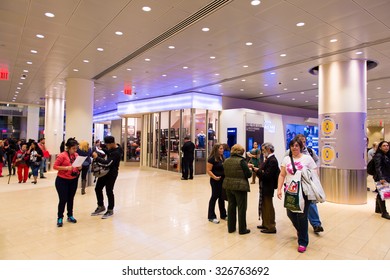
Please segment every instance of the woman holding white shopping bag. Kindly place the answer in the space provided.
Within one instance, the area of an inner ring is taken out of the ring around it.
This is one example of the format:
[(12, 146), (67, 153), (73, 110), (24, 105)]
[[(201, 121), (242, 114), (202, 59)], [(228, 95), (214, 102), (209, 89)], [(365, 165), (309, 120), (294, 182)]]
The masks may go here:
[(297, 198), (296, 202), (298, 202), (298, 194), (300, 194), (301, 203), (297, 205), (298, 209), (289, 210), (293, 208), (286, 206), (292, 201), (285, 201), (285, 206), (287, 209), (287, 215), (292, 222), (297, 231), (298, 239), (298, 252), (302, 253), (306, 251), (306, 248), (309, 242), (308, 231), (308, 210), (310, 203), (306, 195), (302, 190), (301, 181), (299, 177), (302, 169), (306, 168), (316, 172), (317, 166), (311, 156), (302, 154), (303, 144), (299, 138), (295, 138), (289, 142), (290, 154), (284, 158), (281, 164), (281, 171), (278, 180), (278, 184), (277, 195), (279, 199), (282, 199), (282, 193), (287, 191), (290, 199), (295, 192)]

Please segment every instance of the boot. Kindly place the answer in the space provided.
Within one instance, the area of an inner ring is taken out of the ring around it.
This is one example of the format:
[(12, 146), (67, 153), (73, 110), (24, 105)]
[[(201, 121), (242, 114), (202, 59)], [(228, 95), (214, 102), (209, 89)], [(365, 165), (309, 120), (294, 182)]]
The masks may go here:
[(379, 204), (378, 199), (376, 199), (375, 213), (381, 213), (380, 205)]
[(382, 218), (389, 219), (390, 219), (390, 216), (388, 212), (387, 211), (385, 201), (384, 201), (381, 199), (379, 194), (378, 193), (376, 200), (377, 205), (379, 205), (380, 211), (382, 214)]
[(82, 195), (86, 194), (85, 187), (86, 189), (86, 180), (82, 180), (81, 183), (81, 193)]

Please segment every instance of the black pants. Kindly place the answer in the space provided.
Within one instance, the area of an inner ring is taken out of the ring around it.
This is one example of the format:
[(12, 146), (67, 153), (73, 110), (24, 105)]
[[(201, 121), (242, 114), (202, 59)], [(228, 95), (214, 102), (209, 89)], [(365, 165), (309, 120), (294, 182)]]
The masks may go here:
[(86, 180), (87, 178), (87, 176), (89, 169), (90, 166), (89, 165), (87, 166), (82, 166), (81, 173), (81, 178), (82, 180)]
[(182, 159), (182, 174), (183, 178), (187, 179), (189, 178), (193, 178), (193, 163), (194, 159), (192, 158), (189, 159), (184, 157)]
[(108, 175), (98, 178), (95, 188), (95, 190), (97, 201), (98, 206), (104, 206), (103, 188), (105, 187), (106, 189), (106, 193), (108, 201), (108, 205), (107, 209), (109, 210), (113, 210), (115, 205), (114, 194), (113, 192), (114, 186), (117, 176), (113, 177), (112, 177)]
[(63, 218), (63, 214), (65, 209), (65, 204), (67, 207), (67, 215), (68, 217), (73, 216), (73, 207), (74, 197), (77, 190), (78, 177), (74, 179), (65, 179), (57, 176), (55, 183), (55, 184), (59, 199), (58, 209), (58, 213), (57, 214), (58, 218)]
[(226, 190), (228, 201), (228, 232), (230, 233), (236, 231), (237, 210), (238, 208), (238, 221), (239, 233), (245, 233), (247, 229), (246, 217), (247, 205), (247, 192), (243, 191)]
[(215, 206), (217, 199), (220, 213), (220, 218), (225, 220), (226, 216), (226, 210), (225, 208), (223, 194), (222, 190), (223, 179), (217, 181), (210, 178), (211, 192), (212, 190), (210, 201), (209, 199), (208, 215), (208, 219), (215, 219), (216, 217), (215, 210)]

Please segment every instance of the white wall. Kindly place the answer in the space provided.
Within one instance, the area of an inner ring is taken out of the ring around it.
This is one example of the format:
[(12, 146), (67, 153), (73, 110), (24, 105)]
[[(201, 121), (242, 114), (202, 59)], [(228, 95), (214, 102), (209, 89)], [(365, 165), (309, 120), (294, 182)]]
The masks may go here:
[[(286, 149), (285, 147), (286, 143), (286, 139), (285, 130), (286, 124), (299, 124), (306, 125), (306, 117), (285, 116), (283, 115), (247, 109), (229, 109), (221, 112), (220, 121), (220, 133), (219, 137), (221, 143), (227, 143), (227, 128), (237, 128), (237, 142), (245, 147), (246, 133), (246, 127), (245, 118), (246, 114), (256, 114), (264, 118), (264, 142), (269, 142), (273, 144), (275, 148), (275, 155), (280, 163), (284, 156)], [(310, 123), (313, 125), (319, 125), (316, 123)]]

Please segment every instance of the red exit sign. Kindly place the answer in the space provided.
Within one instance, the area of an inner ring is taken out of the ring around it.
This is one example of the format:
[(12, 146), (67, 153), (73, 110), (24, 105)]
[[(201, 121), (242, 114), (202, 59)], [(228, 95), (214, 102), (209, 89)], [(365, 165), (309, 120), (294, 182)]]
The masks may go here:
[(0, 67), (0, 80), (8, 80), (9, 78), (9, 73), (8, 68), (3, 66), (4, 67)]

